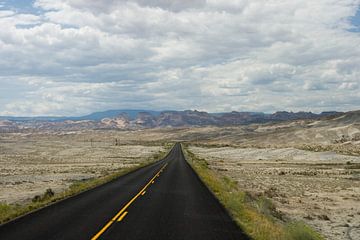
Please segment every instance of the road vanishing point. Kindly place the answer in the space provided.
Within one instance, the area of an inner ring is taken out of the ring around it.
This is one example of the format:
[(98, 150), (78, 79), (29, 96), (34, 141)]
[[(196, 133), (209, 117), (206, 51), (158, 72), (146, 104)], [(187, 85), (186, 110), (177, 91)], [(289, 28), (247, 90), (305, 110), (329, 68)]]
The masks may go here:
[(210, 240), (214, 239), (229, 240), (234, 239), (238, 240), (249, 239), (235, 223), (224, 208), (202, 182), (186, 161), (180, 144), (177, 142), (165, 158), (155, 163), (134, 171), (105, 184), (21, 217), (0, 226), (0, 240), (56, 240), (60, 239), (69, 240), (116, 240), (120, 239), (131, 240)]

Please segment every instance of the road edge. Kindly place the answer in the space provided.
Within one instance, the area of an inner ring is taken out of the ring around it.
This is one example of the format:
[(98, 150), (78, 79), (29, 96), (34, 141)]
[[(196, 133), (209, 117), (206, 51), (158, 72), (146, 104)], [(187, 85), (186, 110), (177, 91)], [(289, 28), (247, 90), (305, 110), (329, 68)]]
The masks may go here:
[(147, 167), (160, 162), (168, 156), (173, 145), (170, 148), (166, 147), (164, 152), (160, 151), (154, 154), (149, 158), (153, 158), (161, 153), (159, 157), (151, 161), (143, 163), (137, 166), (126, 169), (120, 169), (119, 171), (103, 177), (104, 181), (87, 188), (71, 193), (67, 196), (66, 193), (70, 189), (67, 189), (62, 192), (58, 193), (59, 194), (57, 197), (49, 199), (48, 201), (41, 203), (37, 206), (31, 206), (32, 208), (28, 210), (24, 209), (30, 207), (31, 203), (26, 204), (20, 207), (24, 208), (20, 214), (15, 214), (14, 217), (10, 216), (10, 219), (0, 222), (0, 227), (2, 227), (28, 215), (30, 215), (42, 210), (48, 207), (76, 197), (80, 195), (80, 194), (84, 194), (90, 191), (92, 191), (98, 188), (117, 180), (118, 178), (123, 177), (127, 175), (137, 171), (145, 167)]
[[(253, 204), (257, 204), (257, 201), (269, 201), (266, 199), (247, 199), (249, 198), (246, 193), (237, 188), (237, 184), (227, 177), (218, 175), (211, 169), (207, 167), (207, 163), (205, 159), (199, 159), (188, 149), (189, 145), (185, 143), (184, 150), (185, 158), (188, 163), (201, 180), (214, 196), (226, 210), (240, 228), (243, 229), (245, 234), (246, 234), (255, 240), (271, 240), (275, 239), (282, 240), (293, 240), (297, 239), (312, 240), (324, 240), (325, 238), (313, 229), (302, 222), (289, 221), (289, 222), (282, 221), (271, 215), (266, 214), (259, 212)], [(219, 184), (224, 186), (216, 186)], [(224, 189), (228, 190), (225, 193)], [(248, 203), (247, 201), (254, 201)]]

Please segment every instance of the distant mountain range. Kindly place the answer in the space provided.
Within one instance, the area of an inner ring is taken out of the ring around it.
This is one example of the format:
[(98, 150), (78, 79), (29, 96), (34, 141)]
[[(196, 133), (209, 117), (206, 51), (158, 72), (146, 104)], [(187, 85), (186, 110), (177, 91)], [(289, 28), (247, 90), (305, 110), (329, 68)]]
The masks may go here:
[(0, 120), (22, 121), (64, 121), (68, 120), (77, 121), (86, 120), (99, 121), (103, 119), (104, 118), (112, 118), (125, 114), (132, 119), (135, 119), (140, 112), (146, 112), (152, 115), (156, 116), (160, 114), (161, 113), (160, 111), (144, 110), (131, 110), (123, 109), (121, 110), (109, 110), (101, 112), (95, 112), (88, 115), (77, 117), (59, 117), (49, 116), (27, 117), (5, 116), (0, 116)]
[(110, 111), (98, 112), (80, 117), (0, 117), (0, 129), (3, 131), (13, 131), (29, 129), (60, 130), (103, 129), (134, 129), (164, 127), (180, 127), (203, 126), (230, 126), (257, 123), (278, 122), (283, 121), (305, 119), (315, 119), (326, 116), (332, 116), (342, 113), (336, 112), (325, 112), (318, 114), (307, 112), (289, 112), (283, 111), (270, 114), (255, 112), (243, 112), (209, 113), (195, 110), (175, 111), (159, 111), (137, 110), (108, 110)]

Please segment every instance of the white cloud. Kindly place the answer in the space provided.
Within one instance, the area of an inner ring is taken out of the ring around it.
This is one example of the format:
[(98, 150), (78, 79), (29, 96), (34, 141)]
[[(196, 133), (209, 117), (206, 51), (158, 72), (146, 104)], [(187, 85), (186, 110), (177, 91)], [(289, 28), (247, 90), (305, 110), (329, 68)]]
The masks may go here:
[(259, 0), (255, 1), (245, 0), (228, 1), (206, 0), (187, 1), (141, 0), (134, 1), (36, 0), (34, 5), (40, 13), (26, 14), (12, 10), (0, 10), (0, 85), (1, 102), (0, 113), (43, 115), (76, 115), (98, 110), (123, 107), (130, 108), (181, 109), (196, 108), (211, 111), (244, 110), (256, 111), (293, 110), (349, 110), (359, 108), (360, 50), (360, 33), (347, 31), (351, 28), (350, 17), (356, 15), (360, 0), (319, 0), (315, 2), (308, 0)]

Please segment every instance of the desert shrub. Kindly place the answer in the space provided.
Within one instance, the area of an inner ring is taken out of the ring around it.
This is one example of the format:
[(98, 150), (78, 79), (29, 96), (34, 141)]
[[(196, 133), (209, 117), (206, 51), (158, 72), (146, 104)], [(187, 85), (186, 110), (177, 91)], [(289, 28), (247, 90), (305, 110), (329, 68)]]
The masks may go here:
[(40, 195), (36, 195), (32, 198), (32, 202), (36, 203), (34, 202), (40, 202), (42, 198), (41, 197)]
[(48, 199), (54, 196), (55, 195), (54, 191), (50, 188), (48, 188), (45, 192), (43, 196), (43, 199)]
[(33, 203), (46, 201), (50, 199), (55, 195), (54, 191), (50, 188), (46, 189), (46, 190), (42, 196), (38, 195), (34, 196), (32, 199), (32, 201)]
[(286, 228), (290, 238), (294, 240), (322, 240), (323, 238), (316, 232), (311, 228), (302, 222), (293, 222), (289, 224), (288, 224)]

